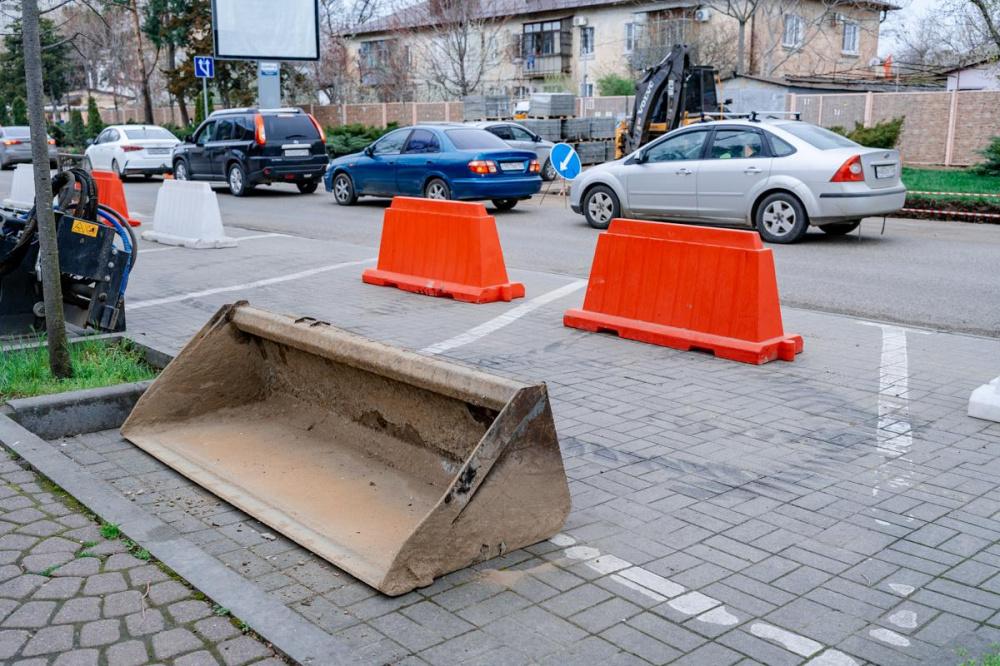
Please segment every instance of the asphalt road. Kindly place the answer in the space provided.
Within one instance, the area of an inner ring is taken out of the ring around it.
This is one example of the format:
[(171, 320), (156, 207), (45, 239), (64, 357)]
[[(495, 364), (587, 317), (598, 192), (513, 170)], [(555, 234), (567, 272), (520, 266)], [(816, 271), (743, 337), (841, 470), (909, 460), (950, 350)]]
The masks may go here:
[[(773, 245), (783, 304), (944, 330), (1000, 337), (1000, 225), (889, 219), (882, 234), (882, 219), (870, 219), (863, 222), (861, 236), (830, 237), (817, 230), (808, 234), (803, 242), (790, 246)], [(218, 189), (224, 224), (250, 229), (341, 241), (377, 249), (383, 212), (389, 201), (364, 199), (352, 208), (339, 207), (322, 189), (314, 195), (300, 195), (290, 186), (262, 188), (240, 200)], [(517, 209), (496, 215), (508, 267), (587, 277), (598, 232), (588, 227), (583, 218), (571, 212), (560, 197), (552, 195), (521, 203)], [(152, 222), (159, 179), (149, 182), (131, 179), (125, 187), (131, 210)], [(8, 193), (11, 172), (1, 172), (0, 193)]]

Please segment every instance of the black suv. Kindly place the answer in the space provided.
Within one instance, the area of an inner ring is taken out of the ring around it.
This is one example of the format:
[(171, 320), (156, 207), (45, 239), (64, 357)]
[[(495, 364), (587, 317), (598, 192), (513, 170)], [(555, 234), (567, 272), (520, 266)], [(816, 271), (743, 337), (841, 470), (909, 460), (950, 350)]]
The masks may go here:
[(313, 116), (299, 109), (251, 109), (217, 110), (182, 144), (175, 147), (173, 154), (173, 175), (178, 180), (225, 181), (233, 195), (244, 196), (257, 185), (279, 182), (296, 184), (300, 192), (307, 194), (315, 192), (328, 164), (323, 130)]

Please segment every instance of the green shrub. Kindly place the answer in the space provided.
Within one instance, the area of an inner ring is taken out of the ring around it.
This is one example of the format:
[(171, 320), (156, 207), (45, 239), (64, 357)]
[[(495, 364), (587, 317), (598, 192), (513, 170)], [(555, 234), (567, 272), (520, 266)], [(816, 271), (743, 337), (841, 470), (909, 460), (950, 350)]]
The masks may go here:
[(27, 125), (28, 121), (26, 104), (23, 98), (19, 97), (15, 97), (11, 105), (12, 123), (15, 125)]
[(7, 106), (5, 102), (0, 102), (0, 126), (11, 125), (9, 111)]
[(388, 127), (383, 128), (356, 123), (334, 127), (326, 128), (328, 154), (333, 157), (355, 153), (360, 151), (388, 132), (398, 128), (398, 123), (390, 123)]
[(610, 73), (597, 80), (598, 93), (602, 96), (623, 96), (634, 95), (636, 91), (635, 82), (632, 80), (614, 73)]
[(984, 158), (984, 161), (974, 167), (974, 172), (981, 175), (996, 176), (1000, 176), (1000, 136), (994, 136), (987, 147), (978, 153)]
[(827, 128), (831, 131), (840, 134), (865, 147), (891, 149), (896, 147), (903, 126), (904, 118), (900, 117), (876, 124), (871, 127), (864, 127), (862, 123), (856, 123), (854, 129), (849, 131), (842, 126), (834, 126)]
[(82, 114), (79, 109), (71, 109), (69, 120), (65, 131), (67, 143), (77, 147), (85, 145), (86, 141), (86, 130)]
[(88, 97), (87, 112), (87, 138), (94, 139), (103, 131), (105, 127), (95, 100), (93, 97)]

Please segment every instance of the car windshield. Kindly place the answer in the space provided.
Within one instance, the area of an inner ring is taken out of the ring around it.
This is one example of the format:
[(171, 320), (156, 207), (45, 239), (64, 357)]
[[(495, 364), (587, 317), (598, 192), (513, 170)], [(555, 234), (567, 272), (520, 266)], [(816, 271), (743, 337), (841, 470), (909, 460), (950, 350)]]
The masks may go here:
[(843, 136), (823, 128), (806, 123), (783, 123), (776, 126), (820, 150), (856, 147), (860, 145)]
[(445, 131), (447, 135), (457, 150), (484, 150), (507, 149), (511, 147), (498, 137), (491, 133), (482, 129), (469, 128), (467, 129), (457, 129)]
[(164, 128), (156, 127), (141, 127), (143, 128), (127, 129), (124, 130), (125, 135), (130, 139), (135, 140), (154, 139), (165, 140), (178, 140), (173, 134)]
[(3, 128), (3, 132), (4, 136), (15, 138), (26, 138), (30, 136), (30, 128), (21, 126), (13, 126), (9, 127)]
[(307, 114), (280, 114), (278, 115), (265, 115), (265, 133), (268, 141), (305, 140), (312, 141), (319, 140), (320, 134)]

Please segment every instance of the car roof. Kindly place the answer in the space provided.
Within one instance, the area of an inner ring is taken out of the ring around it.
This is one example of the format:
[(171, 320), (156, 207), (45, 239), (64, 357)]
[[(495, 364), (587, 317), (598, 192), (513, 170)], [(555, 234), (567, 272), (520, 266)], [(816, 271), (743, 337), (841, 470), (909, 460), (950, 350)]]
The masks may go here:
[(261, 114), (261, 115), (294, 114), (298, 115), (306, 113), (301, 109), (296, 107), (268, 108), (244, 107), (246, 108), (241, 108), (225, 109), (214, 111), (210, 114), (209, 118), (230, 115)]

